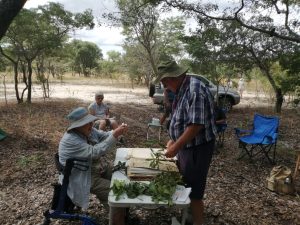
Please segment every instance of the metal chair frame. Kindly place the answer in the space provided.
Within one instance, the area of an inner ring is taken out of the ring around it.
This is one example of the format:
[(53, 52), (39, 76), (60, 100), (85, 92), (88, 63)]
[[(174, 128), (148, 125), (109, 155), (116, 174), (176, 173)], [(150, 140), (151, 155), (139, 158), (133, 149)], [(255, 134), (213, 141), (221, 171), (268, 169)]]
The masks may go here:
[[(275, 164), (276, 156), (276, 150), (278, 131), (279, 122), (279, 118), (275, 116), (264, 116), (259, 114), (255, 114), (253, 122), (254, 122), (252, 130), (244, 130), (237, 128), (235, 128), (236, 135), (239, 140), (239, 147), (244, 153), (239, 156), (238, 159), (242, 159), (247, 154), (251, 161), (255, 157), (259, 155), (264, 155), (271, 164)], [(262, 134), (258, 133), (258, 134), (255, 133), (258, 128), (259, 127), (255, 127), (255, 120), (262, 120), (262, 127), (259, 123), (260, 128), (265, 126), (266, 131)], [(256, 135), (262, 140), (256, 142), (251, 140), (246, 141), (245, 138), (249, 137), (250, 138)], [(241, 134), (246, 134), (244, 136)], [(266, 121), (266, 124), (263, 122)]]
[[(98, 225), (93, 218), (83, 214), (72, 213), (70, 209), (74, 208), (73, 202), (71, 207), (67, 207), (67, 201), (71, 201), (67, 195), (67, 191), (69, 182), (69, 178), (71, 174), (72, 169), (77, 169), (83, 171), (88, 170), (88, 166), (81, 163), (82, 162), (87, 162), (87, 160), (85, 159), (71, 158), (66, 160), (66, 166), (62, 166), (59, 162), (58, 153), (55, 156), (55, 161), (56, 167), (59, 172), (64, 174), (63, 181), (59, 189), (59, 193), (53, 193), (59, 195), (58, 200), (53, 197), (51, 210), (46, 210), (44, 213), (44, 220), (43, 225), (49, 225), (52, 219), (78, 220), (82, 221), (82, 225)], [(56, 184), (54, 186), (58, 186), (61, 184)]]

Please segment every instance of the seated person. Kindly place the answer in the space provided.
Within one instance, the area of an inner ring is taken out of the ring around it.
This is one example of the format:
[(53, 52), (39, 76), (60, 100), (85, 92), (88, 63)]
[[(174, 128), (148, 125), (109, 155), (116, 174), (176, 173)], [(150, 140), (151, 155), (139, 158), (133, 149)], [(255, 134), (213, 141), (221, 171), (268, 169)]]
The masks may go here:
[(223, 125), (226, 125), (226, 115), (224, 110), (215, 102), (215, 120), (217, 121), (215, 121), (217, 129), (217, 131), (218, 133), (222, 131), (222, 130)]
[[(72, 111), (67, 117), (70, 123), (70, 124), (62, 138), (59, 144), (59, 160), (62, 165), (65, 165), (67, 159), (72, 157), (79, 158), (85, 158), (88, 160), (87, 165), (89, 166), (87, 171), (73, 170), (70, 177), (67, 193), (74, 204), (85, 209), (88, 207), (89, 199), (89, 193), (94, 193), (102, 203), (107, 203), (109, 191), (110, 191), (110, 178), (104, 165), (100, 165), (96, 171), (92, 161), (109, 152), (117, 141), (118, 137), (127, 131), (127, 125), (123, 124), (112, 131), (106, 132), (93, 128), (93, 122), (98, 118), (89, 114), (85, 107), (79, 107)], [(125, 221), (125, 212), (124, 208), (112, 208), (113, 224), (116, 225), (124, 225)], [(60, 175), (60, 183), (62, 180), (64, 175)]]
[(91, 114), (97, 117), (99, 119), (95, 121), (95, 124), (98, 129), (106, 131), (106, 126), (111, 126), (111, 127), (113, 130), (117, 128), (119, 126), (118, 125), (117, 121), (109, 116), (109, 107), (105, 104), (103, 103), (104, 95), (102, 92), (97, 92), (95, 95), (95, 102), (91, 103), (88, 108), (90, 114)]
[[(175, 95), (173, 92), (167, 89), (164, 89), (164, 113), (162, 117), (160, 119), (160, 124), (162, 125), (164, 122), (170, 115), (172, 111), (172, 106)], [(166, 126), (167, 130), (169, 127), (170, 119), (169, 121), (168, 119)]]

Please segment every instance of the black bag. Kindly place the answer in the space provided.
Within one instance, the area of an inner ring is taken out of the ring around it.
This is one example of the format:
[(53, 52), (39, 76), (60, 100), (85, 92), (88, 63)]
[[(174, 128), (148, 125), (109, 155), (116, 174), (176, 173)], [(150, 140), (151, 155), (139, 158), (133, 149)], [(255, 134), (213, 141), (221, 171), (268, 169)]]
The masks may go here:
[[(61, 191), (62, 185), (58, 183), (54, 183), (56, 184), (52, 184), (53, 188), (53, 196), (52, 200), (51, 207), (52, 210), (56, 210), (59, 204), (60, 195)], [(67, 194), (65, 201), (63, 211), (67, 213), (72, 213), (74, 210), (75, 205), (73, 203)]]

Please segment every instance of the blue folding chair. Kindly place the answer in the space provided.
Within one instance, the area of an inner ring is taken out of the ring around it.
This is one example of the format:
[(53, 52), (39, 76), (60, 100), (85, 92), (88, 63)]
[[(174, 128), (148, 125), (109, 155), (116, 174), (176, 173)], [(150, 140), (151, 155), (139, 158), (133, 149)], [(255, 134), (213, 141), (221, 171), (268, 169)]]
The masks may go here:
[(256, 156), (262, 154), (267, 158), (270, 163), (275, 163), (276, 147), (278, 132), (279, 118), (275, 116), (266, 116), (255, 113), (253, 123), (253, 130), (243, 130), (235, 127), (236, 134), (239, 140), (239, 147), (245, 152), (238, 158), (241, 159), (247, 154), (251, 160)]
[(69, 197), (68, 198), (67, 191), (69, 182), (69, 178), (71, 174), (72, 169), (78, 169), (76, 170), (87, 171), (89, 166), (82, 164), (88, 160), (84, 159), (72, 158), (66, 160), (66, 165), (64, 166), (60, 165), (58, 154), (55, 154), (55, 161), (56, 167), (59, 172), (64, 174), (64, 176), (62, 184), (53, 184), (54, 190), (54, 194), (53, 196), (51, 210), (44, 211), (44, 218), (43, 225), (50, 225), (52, 219), (76, 220), (82, 222), (81, 225), (98, 225), (93, 218), (83, 214), (79, 214), (74, 211), (75, 206)]

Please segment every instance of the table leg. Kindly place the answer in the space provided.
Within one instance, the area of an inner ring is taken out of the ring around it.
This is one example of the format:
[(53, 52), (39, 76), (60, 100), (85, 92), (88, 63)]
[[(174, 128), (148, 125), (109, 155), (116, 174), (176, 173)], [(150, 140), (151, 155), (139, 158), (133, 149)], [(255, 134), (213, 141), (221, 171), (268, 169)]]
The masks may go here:
[(300, 154), (299, 152), (297, 157), (295, 169), (293, 176), (294, 179), (296, 179), (296, 177), (298, 173), (298, 172), (300, 169)]
[(161, 139), (161, 127), (159, 127), (159, 143)]
[(113, 218), (111, 217), (113, 217), (112, 214), (112, 207), (109, 207), (109, 225), (112, 225)]
[(147, 133), (147, 141), (149, 138), (149, 130), (150, 126), (148, 124)]
[(181, 224), (184, 225), (185, 225), (186, 220), (188, 215), (188, 207), (184, 207), (186, 208), (183, 208), (182, 217)]

